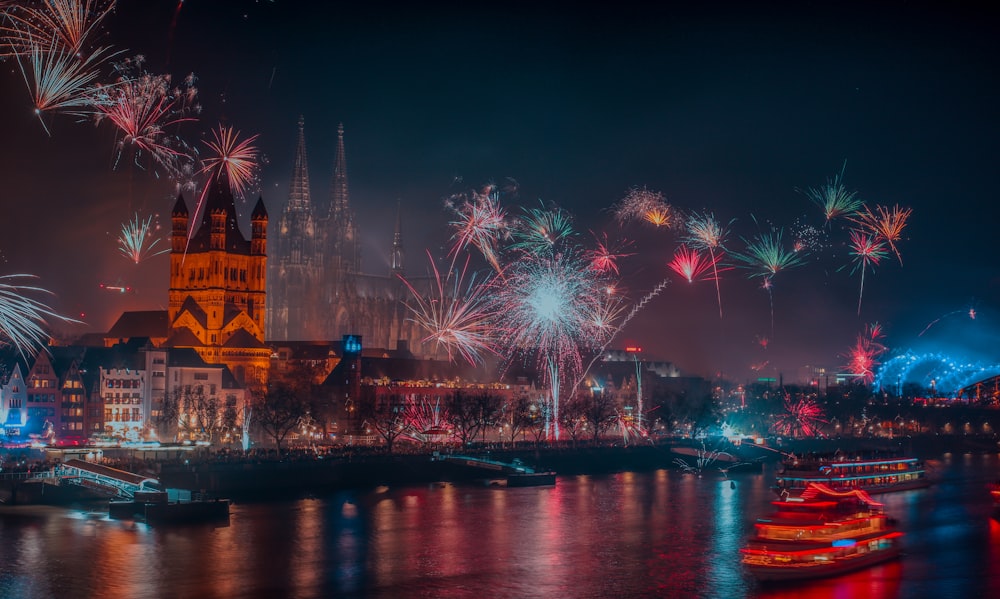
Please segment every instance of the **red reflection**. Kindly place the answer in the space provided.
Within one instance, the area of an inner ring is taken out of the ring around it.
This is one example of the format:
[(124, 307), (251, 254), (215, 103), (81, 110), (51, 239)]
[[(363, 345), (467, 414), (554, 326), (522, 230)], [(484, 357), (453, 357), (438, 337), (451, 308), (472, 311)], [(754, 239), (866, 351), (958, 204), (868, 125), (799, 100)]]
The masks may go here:
[(851, 599), (862, 597), (869, 599), (887, 599), (899, 597), (904, 564), (899, 560), (893, 561), (851, 574), (806, 583), (798, 582), (787, 585), (762, 586), (757, 597), (764, 599)]

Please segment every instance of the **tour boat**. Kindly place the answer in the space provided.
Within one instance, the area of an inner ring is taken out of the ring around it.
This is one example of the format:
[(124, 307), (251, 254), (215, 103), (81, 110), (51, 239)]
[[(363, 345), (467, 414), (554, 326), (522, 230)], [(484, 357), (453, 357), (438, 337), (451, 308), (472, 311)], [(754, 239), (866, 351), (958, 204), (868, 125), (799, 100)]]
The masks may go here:
[(741, 551), (743, 564), (760, 581), (786, 581), (833, 576), (860, 569), (892, 559), (900, 555), (902, 534), (882, 511), (882, 504), (876, 502), (864, 490), (837, 491), (822, 483), (812, 483), (798, 496), (785, 496), (773, 502), (777, 509), (774, 514), (756, 521), (754, 534)]
[(791, 458), (784, 461), (776, 477), (776, 490), (780, 495), (801, 493), (810, 483), (822, 483), (837, 491), (860, 489), (872, 494), (907, 490), (928, 487), (931, 483), (924, 463), (917, 458), (901, 457), (881, 457), (869, 459), (839, 455), (813, 458)]

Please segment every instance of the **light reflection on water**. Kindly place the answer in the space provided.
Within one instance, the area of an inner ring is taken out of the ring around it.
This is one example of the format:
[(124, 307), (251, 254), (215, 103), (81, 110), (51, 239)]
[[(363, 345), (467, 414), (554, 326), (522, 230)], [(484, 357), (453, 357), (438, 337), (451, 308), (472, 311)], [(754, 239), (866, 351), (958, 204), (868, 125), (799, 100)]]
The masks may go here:
[(846, 576), (787, 587), (761, 588), (740, 567), (739, 552), (756, 518), (770, 511), (772, 473), (733, 475), (734, 486), (715, 472), (699, 477), (672, 471), (560, 478), (556, 487), (511, 489), (440, 484), (365, 492), (341, 492), (319, 499), (234, 505), (229, 527), (191, 526), (162, 529), (52, 508), (3, 508), (0, 524), (0, 597), (171, 597), (227, 598), (250, 597), (691, 597), (833, 599), (852, 597), (1000, 597), (1000, 526), (991, 520), (986, 482), (998, 478), (1000, 459), (995, 456), (946, 456), (942, 460), (939, 483), (928, 489), (879, 496), (906, 533), (906, 555), (900, 560)]

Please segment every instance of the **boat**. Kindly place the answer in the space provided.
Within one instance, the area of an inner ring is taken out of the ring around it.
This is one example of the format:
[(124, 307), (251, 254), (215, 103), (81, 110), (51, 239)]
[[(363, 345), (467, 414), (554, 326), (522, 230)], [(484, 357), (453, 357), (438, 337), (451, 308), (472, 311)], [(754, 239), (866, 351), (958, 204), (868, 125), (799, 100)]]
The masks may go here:
[(169, 489), (165, 491), (156, 490), (137, 492), (132, 499), (114, 500), (109, 501), (109, 517), (116, 519), (140, 518), (150, 524), (167, 523), (215, 522), (228, 520), (230, 504), (228, 499), (210, 497), (199, 494), (193, 494), (189, 491), (177, 489)]
[(774, 582), (800, 580), (834, 576), (861, 569), (896, 558), (900, 555), (902, 534), (883, 512), (881, 503), (874, 501), (868, 493), (860, 489), (837, 491), (822, 483), (810, 483), (800, 496), (785, 496), (771, 503), (777, 508), (774, 513), (756, 521), (753, 535), (742, 550), (742, 562), (749, 572), (762, 582)]
[(822, 483), (837, 491), (859, 489), (874, 494), (924, 488), (932, 484), (925, 464), (917, 458), (907, 457), (879, 457), (869, 458), (838, 454), (830, 456), (802, 457), (793, 456), (783, 461), (776, 477), (775, 491), (780, 495), (798, 495), (811, 483)]
[(530, 472), (521, 472), (508, 474), (506, 481), (508, 487), (550, 486), (556, 484), (556, 479), (557, 473), (552, 471)]

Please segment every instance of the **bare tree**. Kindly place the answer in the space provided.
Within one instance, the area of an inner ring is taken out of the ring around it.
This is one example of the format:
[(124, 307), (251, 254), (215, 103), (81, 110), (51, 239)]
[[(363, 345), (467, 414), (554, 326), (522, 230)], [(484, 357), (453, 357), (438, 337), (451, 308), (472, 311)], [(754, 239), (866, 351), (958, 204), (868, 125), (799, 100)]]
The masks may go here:
[(472, 395), (473, 413), (473, 417), (479, 430), (481, 440), (485, 443), (486, 432), (501, 423), (504, 410), (504, 402), (502, 397), (494, 393), (486, 391)]
[(590, 395), (582, 394), (583, 412), (583, 417), (591, 431), (595, 443), (604, 434), (617, 419), (615, 400), (611, 394), (601, 391)]
[(505, 424), (509, 424), (510, 428), (510, 437), (512, 446), (518, 435), (526, 431), (532, 425), (532, 403), (526, 394), (519, 394), (508, 402), (505, 412)]
[(406, 432), (406, 421), (407, 407), (405, 397), (394, 393), (381, 400), (377, 396), (373, 398), (362, 407), (364, 419), (385, 441), (388, 452), (392, 453), (395, 441)]
[(254, 418), (264, 433), (273, 439), (280, 454), (283, 441), (298, 425), (302, 416), (307, 413), (308, 409), (307, 401), (295, 392), (293, 388), (283, 383), (276, 383), (269, 386), (264, 395), (256, 397), (253, 407)]
[(478, 407), (474, 398), (468, 394), (456, 389), (453, 393), (447, 396), (444, 401), (445, 417), (453, 432), (463, 446), (467, 445), (478, 435), (481, 421), (478, 415)]
[(569, 435), (574, 445), (575, 446), (585, 433), (586, 428), (584, 425), (588, 422), (586, 418), (586, 412), (589, 407), (589, 399), (580, 393), (576, 393), (566, 402), (561, 407), (559, 416), (561, 431)]

